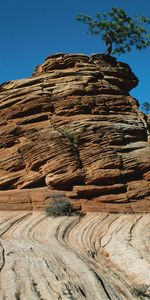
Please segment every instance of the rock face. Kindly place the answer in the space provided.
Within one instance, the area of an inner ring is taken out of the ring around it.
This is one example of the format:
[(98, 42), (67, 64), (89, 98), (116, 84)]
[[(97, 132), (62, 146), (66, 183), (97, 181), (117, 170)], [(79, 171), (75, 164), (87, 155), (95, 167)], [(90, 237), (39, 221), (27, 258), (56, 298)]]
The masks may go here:
[[(0, 191), (0, 199), (6, 189), (8, 197), (13, 194), (15, 189), (20, 190), (20, 196), (22, 189), (33, 189), (37, 193), (36, 188), (43, 188), (42, 191), (50, 189), (65, 191), (67, 196), (74, 201), (79, 199), (83, 210), (124, 212), (139, 211), (150, 211), (150, 145), (148, 141), (148, 127), (145, 115), (138, 110), (138, 101), (129, 95), (129, 91), (137, 85), (138, 80), (127, 64), (117, 62), (114, 58), (101, 55), (92, 55), (91, 57), (84, 55), (58, 54), (47, 58), (43, 64), (38, 66), (31, 78), (13, 81), (5, 83), (0, 86)], [(42, 197), (44, 202), (47, 197)]]
[(0, 211), (1, 236), (0, 251), (1, 255), (0, 264), (1, 269), (0, 276), (1, 287), (0, 290), (0, 299), (18, 299), (22, 300), (26, 299), (63, 300), (109, 300), (150, 300), (150, 262), (149, 258), (150, 244), (150, 221), (149, 214), (126, 214), (88, 213), (84, 218), (72, 217), (47, 218), (43, 212), (4, 212)]

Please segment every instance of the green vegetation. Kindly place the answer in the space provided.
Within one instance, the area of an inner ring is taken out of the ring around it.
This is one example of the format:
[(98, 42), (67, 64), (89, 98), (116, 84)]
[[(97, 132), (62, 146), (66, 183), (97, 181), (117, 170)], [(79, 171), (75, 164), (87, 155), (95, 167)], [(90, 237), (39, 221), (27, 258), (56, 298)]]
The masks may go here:
[[(148, 289), (150, 286), (148, 285), (146, 285), (144, 286), (134, 288), (134, 295), (138, 297), (142, 297), (143, 296), (145, 298), (146, 297), (148, 296), (149, 299), (149, 297), (146, 293)], [(142, 299), (144, 299), (142, 298), (140, 298)]]
[(46, 206), (46, 214), (49, 216), (54, 216), (54, 217), (66, 215), (67, 216), (74, 212), (73, 211), (73, 210), (68, 198), (67, 198), (62, 194), (54, 194), (49, 197), (50, 199)]
[(118, 54), (125, 53), (132, 50), (133, 45), (137, 50), (142, 50), (150, 45), (150, 34), (149, 30), (145, 26), (146, 24), (150, 24), (150, 19), (144, 16), (136, 16), (133, 18), (127, 15), (125, 11), (121, 8), (113, 7), (111, 11), (106, 14), (97, 13), (95, 18), (93, 19), (91, 16), (80, 14), (76, 17), (77, 21), (80, 21), (88, 25), (88, 33), (95, 35), (101, 36), (102, 39), (105, 43), (108, 48), (105, 54), (109, 56), (111, 52)]
[(150, 102), (145, 102), (141, 105), (143, 106), (141, 107), (143, 111), (147, 114), (150, 112)]
[(64, 126), (66, 127), (62, 127), (57, 130), (61, 133), (62, 137), (64, 137), (68, 138), (68, 139), (71, 143), (76, 144), (78, 141), (78, 135), (75, 130), (69, 127), (70, 126)]

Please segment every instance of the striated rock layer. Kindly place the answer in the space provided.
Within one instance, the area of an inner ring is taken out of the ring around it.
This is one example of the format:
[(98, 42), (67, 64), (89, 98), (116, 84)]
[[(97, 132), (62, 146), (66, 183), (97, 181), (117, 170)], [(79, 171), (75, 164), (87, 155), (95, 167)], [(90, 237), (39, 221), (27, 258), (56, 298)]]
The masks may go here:
[[(22, 195), (26, 192), (21, 189), (26, 189), (28, 194), (32, 188), (32, 194), (37, 195), (40, 187), (42, 191), (38, 207), (42, 207), (46, 201), (48, 191), (52, 192), (64, 191), (74, 204), (86, 211), (129, 212), (150, 211), (150, 145), (148, 141), (149, 130), (145, 115), (138, 110), (138, 101), (129, 95), (129, 91), (137, 85), (138, 80), (127, 64), (117, 62), (115, 58), (102, 55), (93, 55), (89, 57), (85, 55), (57, 54), (47, 58), (43, 64), (37, 67), (32, 77), (5, 83), (0, 86), (0, 200), (5, 198), (2, 202), (3, 208), (11, 203), (15, 205), (13, 195), (20, 190), (19, 195), (25, 199)], [(31, 196), (27, 201), (22, 199), (23, 204), (22, 209), (27, 205), (28, 210), (34, 207)]]
[(132, 300), (142, 299), (146, 300), (150, 299), (150, 261), (149, 257), (150, 245), (150, 221), (149, 214), (123, 215), (124, 214), (89, 213), (84, 218), (74, 217), (47, 218), (43, 213), (33, 212), (0, 212), (0, 232), (1, 236), (0, 251), (1, 255), (0, 264), (0, 299), (16, 300), (18, 299), (22, 300), (26, 299), (37, 300), (41, 299), (46, 300)]

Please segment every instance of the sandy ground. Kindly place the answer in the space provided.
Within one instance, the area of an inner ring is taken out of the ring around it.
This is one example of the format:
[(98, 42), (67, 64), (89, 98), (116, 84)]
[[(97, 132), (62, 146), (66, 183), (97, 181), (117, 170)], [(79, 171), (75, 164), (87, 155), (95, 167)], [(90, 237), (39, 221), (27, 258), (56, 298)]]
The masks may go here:
[(98, 300), (115, 299), (119, 300), (142, 299), (150, 299), (150, 214), (122, 215), (100, 213), (102, 214), (90, 213), (81, 219), (79, 216), (54, 218), (48, 217), (43, 213), (19, 212), (0, 212), (0, 267), (1, 271), (0, 280), (0, 300), (38, 300), (68, 300)]

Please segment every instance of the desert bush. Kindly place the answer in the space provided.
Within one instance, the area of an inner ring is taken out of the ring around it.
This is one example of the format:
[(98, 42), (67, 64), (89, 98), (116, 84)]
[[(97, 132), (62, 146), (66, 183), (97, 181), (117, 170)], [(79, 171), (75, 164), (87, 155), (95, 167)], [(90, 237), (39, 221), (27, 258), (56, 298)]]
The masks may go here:
[(71, 143), (76, 144), (78, 141), (78, 135), (74, 129), (73, 131), (70, 127), (69, 129), (69, 126), (65, 126), (67, 127), (62, 127), (58, 129), (60, 130), (57, 130), (61, 133), (62, 137), (64, 137), (68, 138), (68, 139)]
[(150, 286), (148, 285), (144, 285), (146, 286), (142, 286), (134, 288), (134, 295), (138, 297), (143, 296), (144, 297), (148, 296), (146, 293), (148, 289)]
[(70, 203), (68, 198), (67, 198), (62, 194), (54, 194), (49, 197), (51, 201), (47, 202), (46, 209), (46, 214), (49, 216), (54, 216), (54, 217), (66, 215), (67, 216), (74, 212), (73, 211), (71, 203)]

